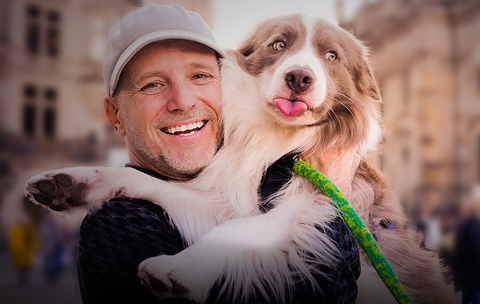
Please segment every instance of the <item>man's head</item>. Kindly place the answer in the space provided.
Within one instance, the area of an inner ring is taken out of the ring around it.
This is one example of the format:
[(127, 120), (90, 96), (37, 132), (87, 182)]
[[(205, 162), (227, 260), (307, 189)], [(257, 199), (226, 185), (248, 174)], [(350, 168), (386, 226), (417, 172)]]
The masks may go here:
[(220, 83), (220, 75), (217, 58), (224, 56), (224, 52), (216, 43), (210, 28), (202, 20), (198, 14), (186, 11), (180, 6), (147, 5), (124, 17), (120, 23), (112, 29), (108, 39), (104, 61), (104, 78), (109, 96), (105, 98), (105, 110), (108, 120), (121, 136), (126, 136), (130, 159), (132, 163), (158, 172), (171, 177), (182, 179), (188, 178), (197, 173), (210, 161), (218, 148), (221, 138), (221, 129), (219, 121), (221, 92)]

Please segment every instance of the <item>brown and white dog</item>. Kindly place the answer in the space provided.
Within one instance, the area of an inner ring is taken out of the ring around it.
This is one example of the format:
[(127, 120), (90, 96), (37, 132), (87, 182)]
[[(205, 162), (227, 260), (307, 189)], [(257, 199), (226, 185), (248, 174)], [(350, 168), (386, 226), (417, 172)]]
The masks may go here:
[[(380, 246), (415, 303), (450, 303), (449, 286), (443, 283), (438, 258), (420, 249), (407, 225), (406, 217), (400, 205), (388, 189), (384, 179), (365, 162), (366, 154), (374, 149), (381, 135), (377, 107), (381, 100), (378, 88), (367, 59), (367, 49), (349, 33), (321, 18), (302, 14), (296, 14), (270, 19), (261, 24), (253, 35), (236, 51), (230, 50), (222, 65), (224, 143), (210, 164), (194, 180), (182, 183), (161, 181), (129, 168), (73, 168), (47, 172), (33, 177), (26, 185), (25, 195), (37, 203), (44, 203), (50, 209), (65, 213), (91, 209), (118, 194), (150, 200), (162, 206), (189, 244), (187, 249), (173, 256), (161, 256), (148, 259), (141, 264), (139, 274), (148, 283), (153, 276), (170, 289), (165, 292), (152, 291), (161, 298), (180, 296), (172, 294), (173, 280), (189, 291), (181, 296), (199, 302), (205, 301), (212, 286), (223, 277), (226, 288), (247, 299), (257, 287), (262, 292), (262, 284), (276, 289), (280, 302), (286, 285), (292, 284), (292, 272), (300, 271), (311, 280), (302, 252), (309, 251), (319, 258), (317, 263), (333, 263), (336, 259), (335, 245), (314, 226), (325, 226), (336, 215), (328, 200), (306, 179), (295, 176), (274, 199), (275, 208), (266, 214), (261, 214), (258, 207), (258, 189), (264, 170), (277, 159), (293, 151), (301, 153), (301, 157), (313, 164), (319, 164), (318, 158), (326, 150), (337, 147), (358, 152), (362, 158), (352, 184), (351, 203), (377, 238)], [(362, 260), (362, 275), (359, 284), (359, 302), (386, 303), (392, 300), (364, 256)], [(46, 182), (55, 191), (43, 191)], [(394, 225), (395, 229), (384, 228), (385, 223)]]

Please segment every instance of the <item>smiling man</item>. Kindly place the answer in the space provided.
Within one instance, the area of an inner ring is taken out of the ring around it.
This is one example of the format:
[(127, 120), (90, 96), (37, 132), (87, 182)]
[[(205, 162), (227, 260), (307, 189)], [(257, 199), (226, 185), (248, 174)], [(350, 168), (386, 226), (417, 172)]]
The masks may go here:
[(208, 164), (218, 148), (221, 138), (221, 132), (219, 124), (221, 91), (220, 84), (220, 75), (215, 50), (196, 42), (183, 40), (165, 40), (151, 43), (140, 50), (128, 63), (123, 70), (114, 97), (105, 97), (105, 108), (108, 119), (120, 134), (127, 137), (127, 146), (131, 163), (176, 179), (189, 179)]
[[(164, 180), (189, 180), (210, 162), (221, 143), (222, 132), (219, 120), (221, 95), (220, 78), (218, 59), (225, 55), (224, 51), (215, 41), (211, 30), (196, 13), (185, 11), (181, 6), (164, 6), (152, 4), (138, 9), (124, 17), (112, 30), (107, 41), (104, 59), (104, 79), (108, 95), (104, 100), (105, 113), (109, 122), (121, 136), (125, 136), (130, 162), (127, 166)], [(158, 303), (158, 299), (141, 283), (137, 275), (139, 263), (147, 258), (162, 254), (174, 254), (184, 249), (186, 245), (177, 229), (171, 225), (162, 208), (150, 202), (131, 198), (116, 198), (107, 202), (99, 209), (86, 216), (80, 231), (78, 269), (79, 281), (83, 303)]]

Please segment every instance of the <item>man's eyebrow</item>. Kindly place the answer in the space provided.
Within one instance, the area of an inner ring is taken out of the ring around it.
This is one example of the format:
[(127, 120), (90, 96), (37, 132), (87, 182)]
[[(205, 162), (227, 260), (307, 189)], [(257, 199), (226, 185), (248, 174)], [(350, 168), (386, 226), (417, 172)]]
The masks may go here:
[(159, 74), (162, 74), (157, 71), (152, 71), (152, 72), (145, 74), (139, 77), (140, 78), (133, 79), (132, 83), (137, 83), (141, 82), (146, 79), (151, 77), (161, 75)]
[(213, 68), (212, 65), (199, 62), (194, 62), (190, 63), (191, 68), (192, 67), (201, 68), (211, 69)]

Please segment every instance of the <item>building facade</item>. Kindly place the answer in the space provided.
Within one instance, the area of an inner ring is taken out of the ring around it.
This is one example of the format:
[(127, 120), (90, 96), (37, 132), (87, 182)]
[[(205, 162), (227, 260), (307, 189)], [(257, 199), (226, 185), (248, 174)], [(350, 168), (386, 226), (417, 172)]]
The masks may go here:
[(381, 0), (365, 2), (356, 15), (345, 27), (366, 43), (371, 50), (371, 59), (376, 76), (380, 84), (383, 98), (382, 114), (384, 122), (385, 142), (380, 146), (377, 164), (386, 174), (407, 206), (418, 206), (422, 208), (433, 209), (456, 205), (472, 198), (471, 194), (480, 183), (480, 0)]

